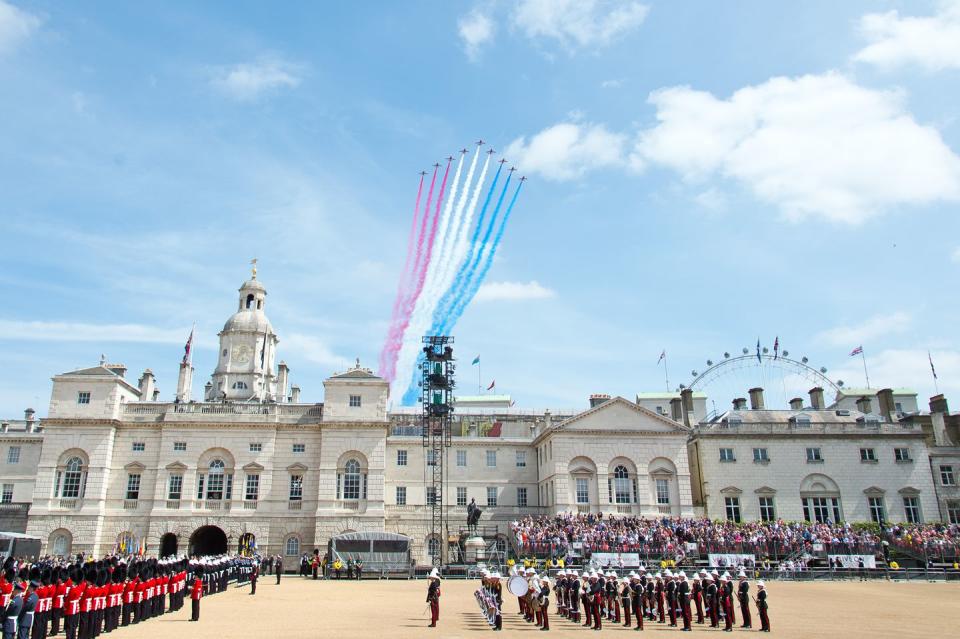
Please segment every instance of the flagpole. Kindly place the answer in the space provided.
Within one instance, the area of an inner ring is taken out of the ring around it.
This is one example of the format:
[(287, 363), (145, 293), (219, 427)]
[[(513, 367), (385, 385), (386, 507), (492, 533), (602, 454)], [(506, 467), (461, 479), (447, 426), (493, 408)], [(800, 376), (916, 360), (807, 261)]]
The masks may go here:
[(670, 392), (670, 388), (668, 372), (667, 363), (667, 357), (664, 350), (664, 358), (663, 356), (665, 375), (665, 380), (666, 388), (667, 392)]
[(478, 395), (482, 394), (481, 370), (481, 365), (478, 361), (477, 368), (478, 366)]
[(192, 345), (192, 339), (195, 334), (196, 321), (194, 321), (191, 331), (191, 345), (189, 357), (189, 364), (192, 368), (193, 353), (194, 349)]
[(928, 348), (928, 360), (930, 365), (932, 377), (933, 377), (935, 386), (935, 393), (939, 395), (938, 379), (932, 360), (932, 356), (930, 351)]
[(862, 359), (865, 373), (866, 383), (868, 390), (870, 387), (869, 377), (868, 373), (865, 358), (865, 354), (863, 349), (861, 345), (861, 352), (860, 352)]

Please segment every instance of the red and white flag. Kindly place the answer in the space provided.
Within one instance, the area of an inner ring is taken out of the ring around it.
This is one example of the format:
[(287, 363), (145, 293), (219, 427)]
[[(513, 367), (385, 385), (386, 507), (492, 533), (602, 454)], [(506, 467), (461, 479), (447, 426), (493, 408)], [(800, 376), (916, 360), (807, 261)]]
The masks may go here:
[(194, 334), (194, 329), (192, 329), (184, 348), (185, 350), (182, 362), (184, 364), (190, 364), (190, 356), (192, 348), (192, 342)]
[(863, 349), (862, 345), (860, 345), (852, 350), (849, 355), (852, 356), (859, 355), (863, 353)]

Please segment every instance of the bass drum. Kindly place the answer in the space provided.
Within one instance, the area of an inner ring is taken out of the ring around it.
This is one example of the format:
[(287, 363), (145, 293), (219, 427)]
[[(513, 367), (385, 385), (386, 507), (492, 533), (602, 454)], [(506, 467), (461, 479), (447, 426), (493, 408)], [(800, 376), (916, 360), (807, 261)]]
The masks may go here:
[(508, 580), (507, 587), (508, 591), (515, 596), (522, 597), (526, 595), (529, 589), (528, 583), (524, 576), (514, 575)]

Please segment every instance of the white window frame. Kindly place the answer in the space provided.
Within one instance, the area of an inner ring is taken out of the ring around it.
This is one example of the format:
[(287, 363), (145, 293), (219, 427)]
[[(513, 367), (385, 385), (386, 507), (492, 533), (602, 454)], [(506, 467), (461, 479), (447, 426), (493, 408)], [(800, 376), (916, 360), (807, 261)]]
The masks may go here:
[(78, 391), (77, 398), (77, 405), (89, 405), (91, 398), (91, 391)]
[(941, 464), (939, 467), (941, 485), (946, 486), (956, 486), (956, 479), (952, 465)]
[(517, 450), (515, 453), (515, 466), (518, 468), (526, 468), (526, 451), (521, 450)]
[(872, 521), (876, 523), (882, 523), (886, 521), (886, 509), (884, 497), (880, 495), (870, 495), (868, 498), (868, 510)]
[(349, 403), (349, 407), (353, 408), (357, 408), (361, 407), (361, 395), (357, 395), (351, 394), (348, 401)]
[(575, 500), (577, 504), (585, 505), (590, 503), (590, 485), (589, 478), (583, 477), (575, 478)]
[(187, 449), (187, 442), (173, 442), (173, 448), (174, 452), (185, 452)]
[(457, 467), (467, 467), (467, 450), (460, 449), (456, 451), (456, 463)]
[(733, 448), (721, 447), (719, 451), (720, 462), (735, 462), (736, 460), (735, 453)]
[(15, 486), (11, 483), (4, 483), (2, 486), (2, 492), (0, 492), (0, 503), (7, 504), (13, 503), (14, 490)]
[(133, 441), (132, 444), (132, 452), (145, 452), (145, 442), (139, 441)]
[(244, 501), (258, 501), (259, 497), (260, 478), (261, 478), (259, 473), (248, 473), (245, 478), (244, 497)]
[(497, 507), (498, 503), (498, 488), (489, 486), (486, 488), (487, 504), (487, 508), (493, 507)]
[(905, 521), (909, 523), (919, 524), (923, 522), (919, 496), (915, 495), (903, 495), (902, 500), (903, 504)]
[(408, 458), (407, 449), (397, 449), (397, 453), (396, 466), (407, 466)]
[(740, 504), (740, 500), (738, 496), (725, 496), (724, 498), (726, 519), (735, 523), (742, 523), (742, 516)]
[(127, 485), (125, 495), (125, 500), (138, 500), (141, 486), (141, 473), (128, 473), (127, 478)]
[(8, 450), (7, 461), (8, 464), (18, 464), (20, 460), (21, 454), (21, 446), (10, 446)]
[(528, 507), (528, 492), (526, 487), (522, 486), (517, 486), (517, 507)]
[(292, 446), (292, 453), (297, 454), (301, 454), (305, 453), (305, 443), (293, 443)]
[[(183, 474), (171, 474), (168, 479), (167, 492), (167, 499), (173, 501), (178, 501), (182, 499), (183, 489)], [(175, 487), (177, 491), (173, 491)]]
[(456, 506), (466, 506), (468, 501), (467, 487), (461, 486), (457, 486), (456, 489)]
[(756, 463), (764, 463), (769, 462), (768, 449), (765, 447), (753, 447), (753, 461)]
[(758, 501), (759, 513), (760, 521), (776, 521), (776, 507), (775, 498), (771, 495), (759, 496)]
[(809, 463), (816, 463), (823, 462), (823, 459), (821, 447), (806, 447), (806, 461)]
[(395, 486), (395, 501), (396, 505), (401, 506), (406, 505), (407, 501), (406, 486)]
[(861, 447), (860, 450), (860, 462), (876, 462), (877, 460), (876, 456), (875, 449), (871, 447)]
[(288, 501), (294, 502), (303, 500), (303, 475), (299, 473), (290, 474), (289, 485)]
[[(491, 468), (496, 468), (497, 464), (497, 450), (486, 450), (486, 467)], [(493, 462), (491, 465), (491, 461)]]
[(894, 457), (896, 462), (904, 463), (914, 461), (910, 453), (910, 448), (906, 447), (898, 447), (894, 449)]
[(262, 442), (249, 442), (249, 452), (254, 453), (258, 453), (262, 452), (263, 448)]
[(285, 556), (292, 557), (297, 557), (300, 553), (300, 541), (298, 537), (294, 535), (287, 538), (284, 545)]

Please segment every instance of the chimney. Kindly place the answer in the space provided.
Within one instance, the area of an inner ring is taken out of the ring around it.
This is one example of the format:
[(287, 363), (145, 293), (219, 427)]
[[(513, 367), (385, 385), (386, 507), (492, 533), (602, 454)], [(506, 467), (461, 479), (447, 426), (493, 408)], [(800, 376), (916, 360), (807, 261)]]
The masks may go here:
[(751, 409), (756, 410), (761, 410), (765, 408), (764, 404), (763, 389), (759, 387), (756, 387), (749, 390)]
[(213, 397), (213, 385), (211, 381), (208, 381), (204, 386), (204, 401), (212, 401), (216, 398)]
[(824, 399), (824, 389), (821, 387), (815, 387), (809, 390), (809, 394), (811, 402), (812, 409), (817, 410), (824, 410), (825, 406)]
[(26, 432), (33, 432), (34, 430), (35, 421), (34, 417), (35, 413), (34, 409), (30, 408), (26, 408), (24, 412), (24, 417), (26, 424)]
[(856, 402), (857, 410), (865, 414), (870, 414), (872, 411), (872, 402), (870, 397), (866, 396), (861, 396)]
[(295, 404), (300, 402), (300, 394), (301, 390), (299, 386), (294, 385), (291, 387), (290, 402)]
[(286, 402), (287, 398), (287, 392), (289, 369), (285, 362), (281, 361), (278, 366), (277, 397), (277, 401), (281, 403)]
[(691, 425), (691, 418), (693, 411), (693, 390), (689, 388), (683, 388), (680, 393), (681, 399), (681, 405), (683, 422), (685, 426), (690, 427)]
[(796, 398), (791, 399), (789, 403), (791, 410), (797, 410), (795, 411), (803, 410), (803, 399), (799, 397), (794, 397)]
[(737, 398), (733, 400), (733, 410), (746, 410), (747, 406), (747, 402), (746, 398)]
[(682, 421), (682, 401), (679, 397), (675, 397), (670, 400), (670, 414), (672, 419), (676, 421)]
[(192, 382), (193, 368), (191, 364), (187, 362), (181, 362), (179, 371), (176, 395), (177, 402), (188, 402), (192, 400)]
[(153, 402), (159, 401), (160, 394), (160, 390), (156, 388), (155, 388), (152, 395), (151, 401), (155, 401)]
[(4, 421), (5, 422), (0, 423), (0, 433), (7, 433), (9, 429), (9, 423)]
[(887, 422), (893, 423), (896, 416), (896, 409), (892, 389), (887, 388), (879, 391), (877, 394), (880, 414), (885, 418)]
[(949, 412), (947, 400), (942, 393), (930, 398), (929, 405), (931, 417), (931, 422), (935, 443), (935, 445), (940, 446), (950, 445), (947, 436), (945, 419)]
[(124, 377), (127, 370), (127, 368), (124, 364), (118, 363), (110, 363), (103, 366), (110, 370), (117, 375), (122, 378)]
[(589, 401), (590, 408), (594, 408), (603, 404), (611, 399), (611, 395), (607, 394), (600, 393), (590, 394)]
[(151, 370), (148, 367), (143, 373), (138, 383), (141, 401), (152, 401), (155, 388), (155, 377)]

